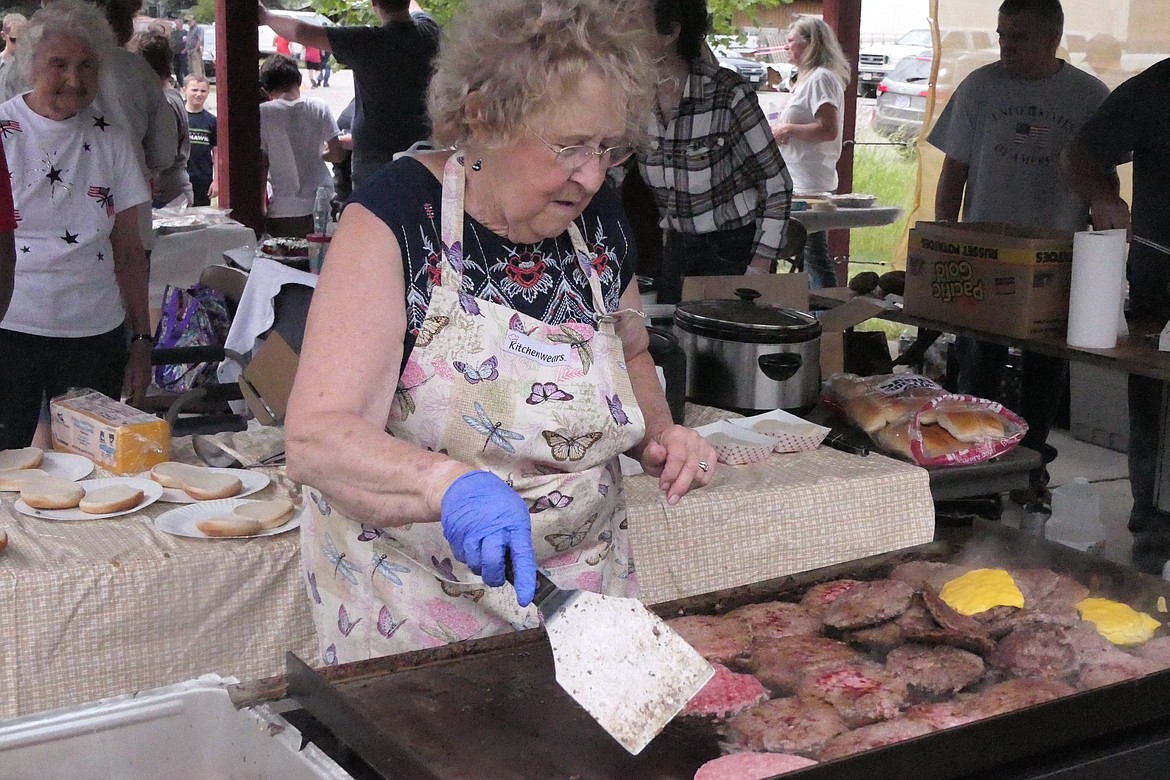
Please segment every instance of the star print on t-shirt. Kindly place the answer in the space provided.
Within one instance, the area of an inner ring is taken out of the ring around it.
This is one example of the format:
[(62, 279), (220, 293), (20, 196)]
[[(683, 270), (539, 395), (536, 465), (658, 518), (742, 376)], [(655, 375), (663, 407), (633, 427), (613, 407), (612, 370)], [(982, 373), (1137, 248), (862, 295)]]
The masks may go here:
[(68, 244), (78, 244), (78, 234), (73, 234), (66, 230), (65, 235), (60, 238)]
[(98, 128), (104, 132), (105, 128), (109, 126), (109, 123), (104, 120), (104, 115), (100, 116), (93, 116), (94, 122), (93, 126)]
[(25, 245), (21, 247), (20, 251), (23, 253), (28, 253), (32, 250), (29, 246)]
[(87, 152), (91, 151), (91, 144), (87, 142), (85, 142), (82, 146), (83, 150)]
[(61, 176), (63, 169), (59, 169), (51, 166), (46, 176), (51, 183), (63, 183)]
[(97, 259), (100, 261), (104, 261), (104, 253), (102, 252), (98, 252), (97, 255)]

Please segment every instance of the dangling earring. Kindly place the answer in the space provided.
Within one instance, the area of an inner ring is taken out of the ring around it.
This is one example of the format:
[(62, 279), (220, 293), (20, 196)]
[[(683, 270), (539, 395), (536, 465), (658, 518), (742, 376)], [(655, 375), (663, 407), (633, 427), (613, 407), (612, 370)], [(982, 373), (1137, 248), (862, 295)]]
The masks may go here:
[(471, 169), (474, 171), (480, 171), (482, 168), (482, 159), (478, 159), (472, 164)]

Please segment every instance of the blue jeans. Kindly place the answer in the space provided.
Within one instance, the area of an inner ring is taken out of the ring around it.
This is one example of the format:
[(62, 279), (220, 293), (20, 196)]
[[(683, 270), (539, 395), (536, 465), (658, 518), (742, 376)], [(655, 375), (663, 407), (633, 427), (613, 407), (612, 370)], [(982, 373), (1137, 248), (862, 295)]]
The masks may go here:
[(806, 241), (803, 251), (803, 268), (809, 277), (809, 289), (815, 289), (838, 286), (835, 267), (830, 257), (826, 231), (817, 231), (807, 235)]
[(691, 234), (681, 233), (667, 229), (662, 264), (658, 279), (658, 303), (678, 303), (681, 299), (684, 276), (709, 276), (742, 275), (752, 260), (756, 230), (755, 223), (740, 228), (704, 234)]
[[(1023, 351), (1020, 408), (1014, 409), (1028, 425), (1028, 430), (1020, 444), (1042, 453), (1045, 465), (1055, 459), (1057, 451), (1046, 443), (1054, 419), (1058, 409), (1067, 372), (1067, 362), (1060, 358)], [(998, 401), (1000, 382), (1008, 351), (1006, 346), (982, 342), (968, 337), (958, 336), (954, 344), (958, 368), (956, 392)]]

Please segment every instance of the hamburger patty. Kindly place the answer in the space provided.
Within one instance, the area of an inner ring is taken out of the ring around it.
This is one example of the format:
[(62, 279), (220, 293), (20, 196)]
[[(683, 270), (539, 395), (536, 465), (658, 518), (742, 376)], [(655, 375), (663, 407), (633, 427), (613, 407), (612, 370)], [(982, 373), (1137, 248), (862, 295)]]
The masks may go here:
[(748, 674), (740, 674), (733, 672), (720, 663), (714, 663), (715, 674), (704, 686), (681, 710), (680, 715), (687, 716), (699, 716), (724, 717), (766, 700), (768, 696), (767, 691), (756, 678)]
[(823, 619), (825, 625), (831, 628), (846, 630), (875, 625), (901, 615), (910, 605), (914, 590), (909, 584), (898, 580), (875, 580), (856, 585), (839, 596), (826, 608)]
[(825, 701), (833, 706), (850, 727), (854, 728), (897, 717), (907, 702), (907, 687), (905, 682), (886, 672), (880, 665), (867, 662), (832, 669), (819, 674), (807, 676), (798, 688), (798, 696)]
[(819, 761), (827, 761), (920, 736), (935, 730), (927, 721), (905, 718), (898, 718), (866, 726), (836, 736), (827, 741), (816, 755)]
[(1046, 624), (1028, 624), (1017, 629), (1000, 640), (988, 658), (988, 662), (995, 667), (1007, 670), (1018, 677), (1036, 677), (1052, 679), (1068, 677), (1078, 671), (1081, 659), (1070, 641), (1070, 629)]
[(818, 636), (800, 636), (778, 639), (767, 639), (754, 643), (748, 667), (770, 691), (786, 694), (794, 692), (806, 676), (864, 661), (862, 655), (844, 643)]
[(830, 738), (847, 730), (847, 725), (834, 708), (825, 702), (794, 697), (769, 700), (750, 708), (734, 716), (727, 722), (726, 748), (735, 751), (759, 751), (804, 754), (812, 755)]
[(984, 672), (984, 662), (978, 655), (958, 648), (947, 646), (931, 647), (911, 644), (896, 648), (886, 657), (886, 667), (889, 672), (906, 683), (912, 692), (931, 697), (951, 695), (979, 680)]
[(808, 607), (788, 602), (768, 602), (746, 605), (728, 613), (727, 617), (740, 619), (748, 625), (753, 639), (779, 638), (788, 636), (809, 635), (820, 633), (821, 619), (818, 612)]
[(1082, 666), (1078, 676), (1079, 687), (1086, 690), (1116, 683), (1161, 671), (1163, 667), (1153, 660), (1133, 655), (1119, 649), (1114, 649), (1110, 652), (1099, 654)]
[(933, 561), (910, 561), (894, 567), (890, 575), (891, 579), (902, 581), (910, 585), (916, 591), (928, 586), (937, 592), (948, 582), (967, 571), (962, 567), (949, 563)]
[(861, 584), (859, 580), (847, 579), (839, 579), (813, 586), (807, 590), (801, 600), (801, 605), (817, 610), (822, 611), (840, 596), (857, 585)]
[(665, 622), (709, 662), (727, 663), (746, 653), (751, 645), (752, 638), (749, 626), (739, 619), (726, 616), (695, 615), (674, 618)]
[(747, 752), (733, 754), (714, 759), (703, 764), (695, 774), (694, 780), (762, 780), (816, 764), (814, 760), (795, 755), (772, 753)]

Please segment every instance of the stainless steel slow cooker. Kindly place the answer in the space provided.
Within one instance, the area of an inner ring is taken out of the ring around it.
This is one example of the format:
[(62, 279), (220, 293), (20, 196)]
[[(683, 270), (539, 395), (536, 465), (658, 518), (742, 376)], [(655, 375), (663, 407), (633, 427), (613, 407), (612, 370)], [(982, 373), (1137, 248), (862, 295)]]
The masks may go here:
[(737, 300), (710, 300), (679, 303), (674, 314), (673, 330), (686, 356), (686, 378), (687, 398), (696, 403), (732, 410), (751, 413), (776, 409), (801, 410), (813, 407), (818, 399), (820, 380), (819, 358), (821, 325), (809, 314), (769, 304), (755, 303), (761, 293), (749, 288), (736, 289)]

